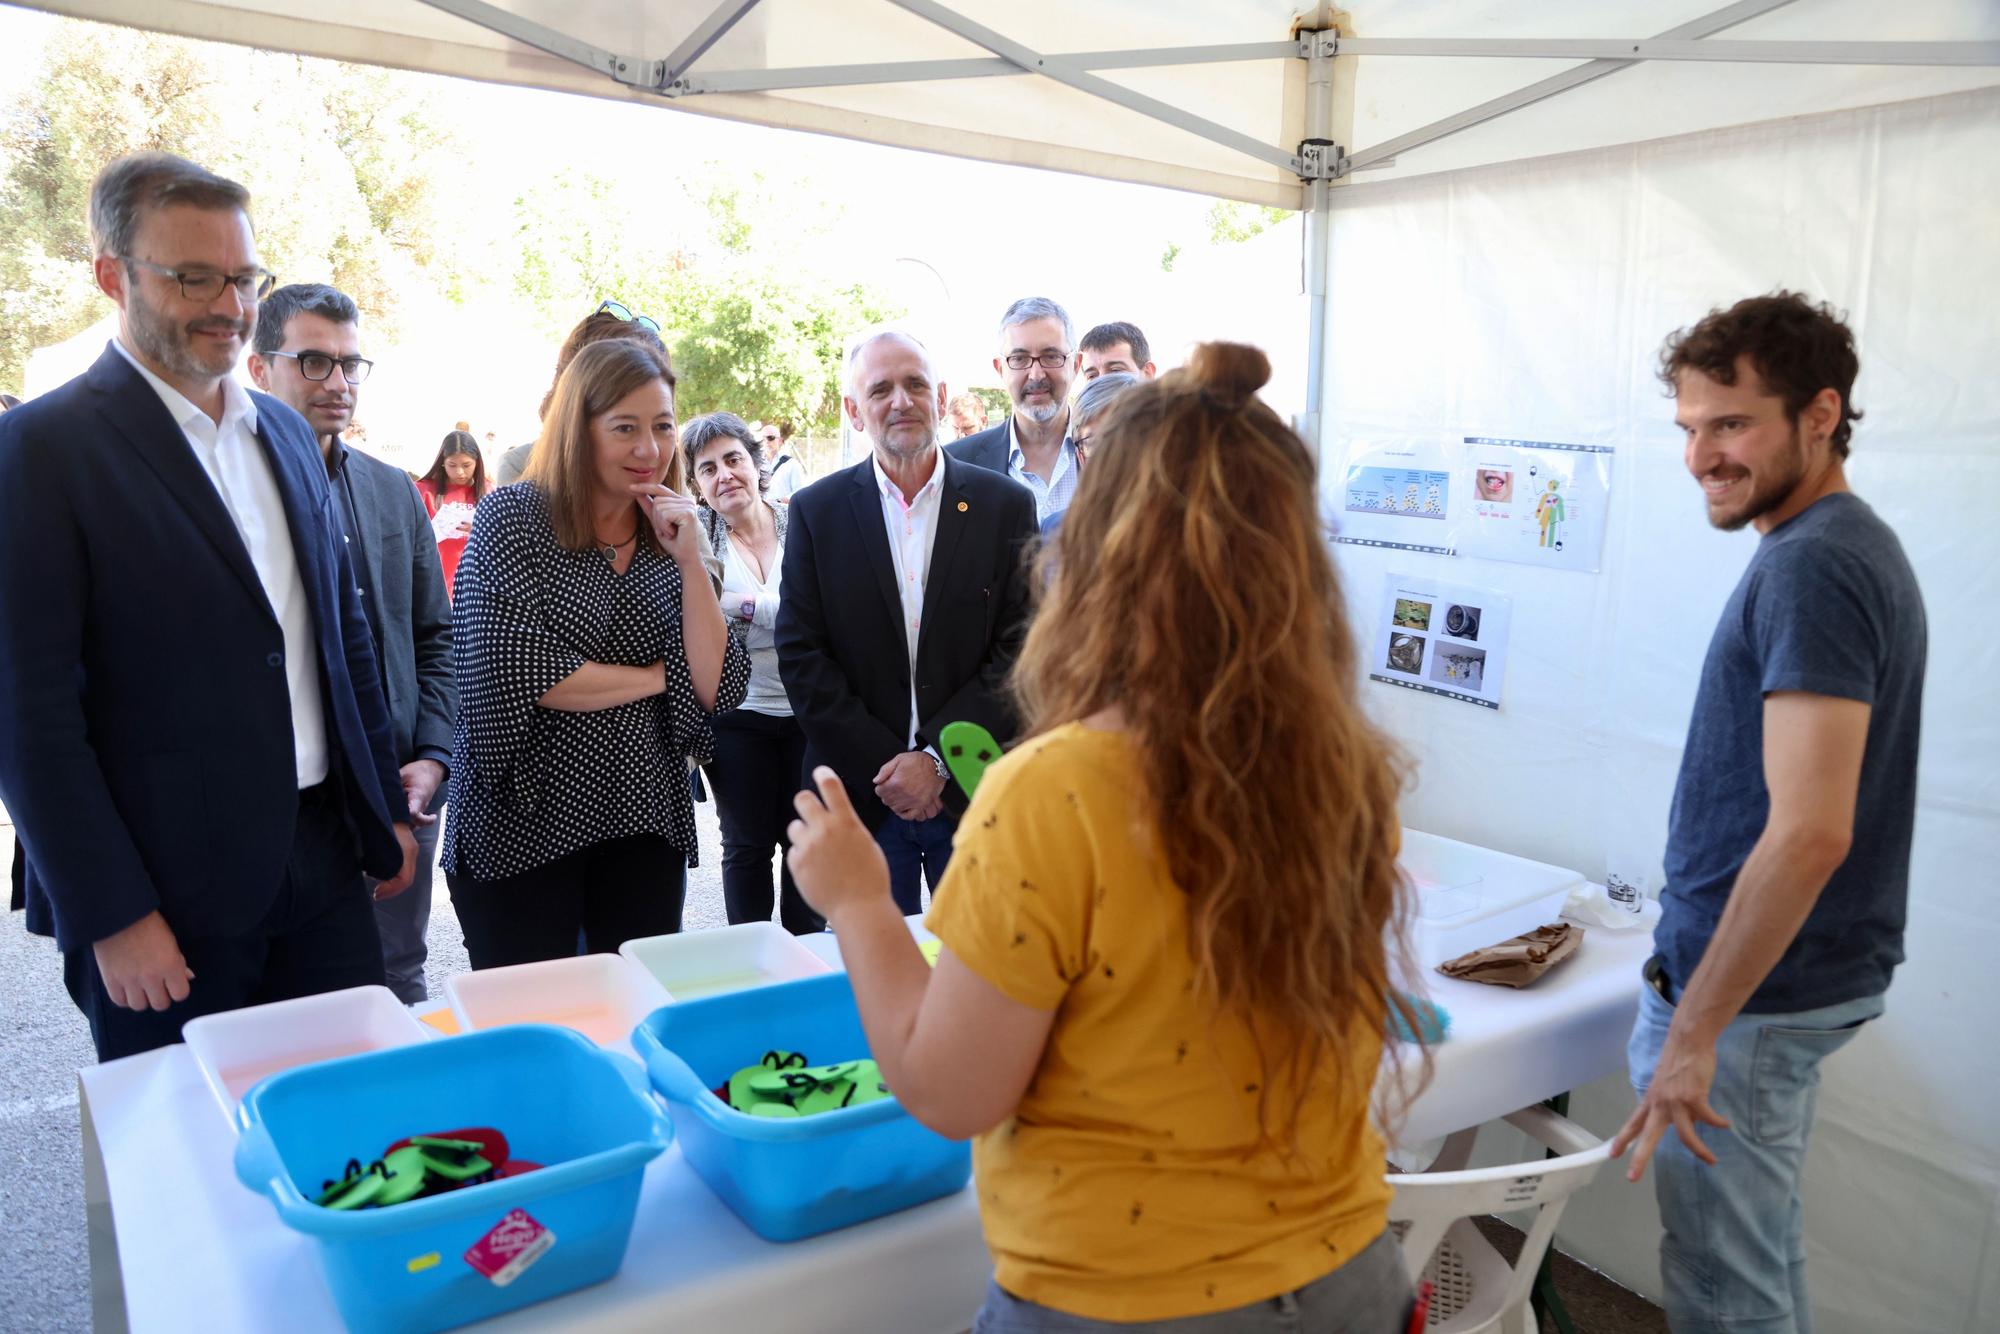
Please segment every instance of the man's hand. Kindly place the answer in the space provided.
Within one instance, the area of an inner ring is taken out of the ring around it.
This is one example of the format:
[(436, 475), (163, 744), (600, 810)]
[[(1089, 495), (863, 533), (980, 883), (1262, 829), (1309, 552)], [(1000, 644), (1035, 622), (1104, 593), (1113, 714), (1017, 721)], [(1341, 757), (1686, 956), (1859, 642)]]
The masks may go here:
[(421, 759), (402, 766), (400, 772), (401, 783), (412, 825), (420, 827), (435, 824), (438, 816), (428, 813), (437, 792), (446, 777), (444, 767), (435, 760)]
[(391, 899), (405, 890), (412, 882), (416, 868), (418, 849), (412, 829), (408, 823), (399, 822), (394, 825), (395, 834), (402, 852), (402, 867), (396, 876), (391, 879), (378, 882), (372, 895), (376, 901)]
[(934, 760), (925, 752), (911, 751), (896, 755), (880, 769), (872, 782), (876, 795), (895, 815), (906, 820), (919, 821), (933, 818), (941, 812), (944, 781), (937, 773)]
[(1670, 1030), (1646, 1095), (1612, 1142), (1611, 1157), (1620, 1157), (1636, 1140), (1638, 1147), (1628, 1170), (1628, 1181), (1640, 1180), (1661, 1139), (1671, 1127), (1695, 1158), (1711, 1166), (1718, 1160), (1696, 1134), (1696, 1121), (1725, 1130), (1732, 1124), (1709, 1104), (1709, 1095), (1717, 1066), (1713, 1041), (1685, 1040)]
[(799, 816), (786, 830), (790, 845), (785, 859), (807, 904), (831, 922), (837, 914), (858, 903), (889, 898), (889, 875), (885, 855), (856, 814), (838, 777), (830, 767), (817, 766), (812, 773), (818, 791), (797, 792), (793, 803)]
[(188, 968), (171, 928), (156, 910), (127, 927), (95, 943), (93, 948), (101, 978), (111, 1001), (124, 1009), (163, 1011), (188, 997), (192, 971)]

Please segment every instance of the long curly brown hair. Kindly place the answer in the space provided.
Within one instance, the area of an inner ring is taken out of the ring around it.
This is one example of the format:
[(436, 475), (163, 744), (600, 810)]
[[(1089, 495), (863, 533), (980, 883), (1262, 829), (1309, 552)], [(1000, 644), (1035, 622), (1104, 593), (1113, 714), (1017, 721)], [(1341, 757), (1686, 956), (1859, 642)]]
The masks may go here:
[[(1254, 393), (1270, 376), (1264, 353), (1242, 344), (1201, 344), (1186, 367), (1122, 394), (1101, 417), (1090, 469), (1042, 563), (1050, 582), (1012, 677), (1033, 735), (1117, 706), (1134, 741), (1156, 837), (1186, 904), (1197, 982), (1221, 1014), (1241, 1015), (1255, 1037), (1262, 1069), (1259, 1119), (1267, 1135), (1290, 1143), (1305, 1099), (1347, 1079), (1363, 1049), (1372, 1052), (1400, 1001), (1391, 985), (1391, 945), (1404, 931), (1397, 808), (1402, 765), (1385, 737), (1364, 717), (1356, 694), (1358, 658), (1316, 507), (1315, 463), (1304, 444)], [(1273, 1089), (1284, 1089), (1289, 1106), (1272, 1107)]]

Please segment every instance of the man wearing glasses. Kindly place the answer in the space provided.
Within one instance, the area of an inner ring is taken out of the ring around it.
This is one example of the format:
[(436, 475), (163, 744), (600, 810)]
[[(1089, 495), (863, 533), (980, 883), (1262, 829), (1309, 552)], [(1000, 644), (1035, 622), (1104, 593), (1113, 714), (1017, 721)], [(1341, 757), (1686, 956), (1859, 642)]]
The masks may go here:
[(272, 279), (259, 264), (244, 188), (172, 155), (145, 152), (111, 162), (93, 182), (89, 205), (96, 284), (121, 310), (118, 336), (83, 376), (0, 418), (0, 772), (0, 793), (26, 852), (28, 930), (57, 938), (67, 987), (105, 1060), (176, 1042), (185, 1020), (216, 1011), (384, 980), (365, 870), (383, 879), (376, 893), (390, 897), (410, 882), (416, 856), (375, 656), (312, 430), (291, 408), (232, 379)]
[(332, 493), (334, 518), (340, 525), (384, 681), (404, 800), (418, 849), (415, 875), (407, 891), (374, 903), (388, 985), (408, 1005), (427, 999), (424, 974), (438, 819), (450, 757), (456, 695), (451, 655), (451, 623), (442, 567), (427, 511), (405, 471), (342, 443), (372, 363), (361, 355), (358, 305), (344, 293), (322, 284), (292, 284), (274, 290), (260, 305), (248, 370), (257, 386), (301, 413), (316, 436)]
[(758, 437), (761, 445), (768, 484), (766, 499), (773, 501), (788, 501), (793, 493), (806, 484), (807, 479), (798, 458), (788, 450), (789, 428), (777, 422), (752, 423), (751, 429)]
[(1003, 473), (1027, 486), (1034, 496), (1039, 523), (1067, 509), (1077, 484), (1079, 462), (1068, 436), (1069, 417), (1068, 393), (1073, 377), (1073, 324), (1062, 306), (1044, 297), (1025, 297), (1010, 305), (999, 322), (1000, 352), (992, 364), (1002, 376), (1014, 408), (1006, 421), (945, 446), (948, 453), (960, 460)]

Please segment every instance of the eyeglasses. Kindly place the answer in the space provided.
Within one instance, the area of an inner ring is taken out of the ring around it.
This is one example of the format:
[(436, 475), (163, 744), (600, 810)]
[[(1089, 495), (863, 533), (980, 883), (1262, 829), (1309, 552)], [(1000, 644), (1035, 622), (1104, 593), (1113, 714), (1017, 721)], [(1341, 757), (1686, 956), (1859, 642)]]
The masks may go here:
[(275, 275), (269, 270), (259, 267), (242, 274), (228, 275), (211, 272), (183, 272), (125, 255), (124, 262), (129, 266), (141, 268), (176, 280), (185, 299), (198, 302), (210, 302), (216, 299), (226, 286), (234, 286), (239, 297), (246, 301), (259, 300), (269, 295), (275, 286)]
[(772, 433), (762, 436), (762, 442), (767, 445), (774, 445), (780, 443), (781, 437), (778, 433)]
[(1071, 354), (1066, 351), (1045, 351), (1039, 354), (1016, 351), (1008, 353), (1004, 359), (1008, 367), (1015, 370), (1025, 370), (1031, 365), (1038, 365), (1045, 369), (1057, 369), (1063, 366), (1069, 361)]
[(287, 357), (295, 360), (301, 375), (309, 381), (320, 382), (328, 379), (334, 366), (338, 364), (348, 384), (358, 384), (364, 381), (372, 370), (373, 361), (357, 356), (336, 358), (328, 354), (316, 351), (294, 352), (273, 351), (264, 355), (275, 357)]
[(661, 333), (661, 327), (652, 317), (633, 313), (630, 309), (617, 301), (605, 300), (591, 314), (607, 313), (622, 321), (636, 324), (657, 334)]

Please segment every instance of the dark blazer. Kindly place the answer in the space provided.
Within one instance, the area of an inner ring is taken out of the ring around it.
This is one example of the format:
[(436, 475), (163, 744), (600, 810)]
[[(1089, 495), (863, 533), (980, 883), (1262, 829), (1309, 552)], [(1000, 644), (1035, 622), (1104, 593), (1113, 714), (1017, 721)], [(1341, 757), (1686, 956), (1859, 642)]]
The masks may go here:
[(944, 446), (947, 455), (964, 462), (1008, 476), (1009, 439), (1012, 419), (1011, 414), (999, 423)]
[[(430, 758), (449, 770), (457, 690), (451, 660), (451, 617), (439, 553), (426, 508), (406, 471), (335, 441), (337, 469), (332, 483), (339, 503), (349, 496), (358, 531), (349, 535), (348, 550), (358, 585), (361, 603), (377, 647), (389, 713), (394, 754), (399, 765)], [(346, 503), (335, 504), (336, 516), (347, 519)], [(439, 786), (439, 803), (447, 788)]]
[[(871, 787), (883, 763), (909, 749), (911, 677), (902, 612), (872, 459), (865, 460), (795, 492), (791, 500), (776, 641), (781, 679), (807, 741), (806, 765), (827, 763), (839, 774), (864, 822), (874, 829), (888, 814)], [(1029, 602), (1027, 559), (1036, 535), (1034, 499), (1029, 489), (1001, 475), (960, 462), (947, 453), (916, 664), (919, 743), (935, 745), (942, 726), (955, 720), (980, 723), (1005, 745), (1019, 728), (1003, 684), (1027, 632)], [(961, 812), (965, 803), (955, 784), (946, 784), (947, 809)]]
[[(0, 764), (0, 793), (27, 853), (28, 930), (53, 935), (62, 951), (82, 949), (158, 909), (178, 936), (237, 936), (255, 930), (281, 889), (299, 803), (282, 628), (222, 500), (159, 397), (114, 348), (82, 376), (0, 418)], [(317, 442), (303, 418), (273, 398), (254, 393), (259, 436), (275, 474), (314, 628), (330, 763), (367, 871), (387, 879), (402, 865), (391, 819), (404, 819), (387, 709)]]

